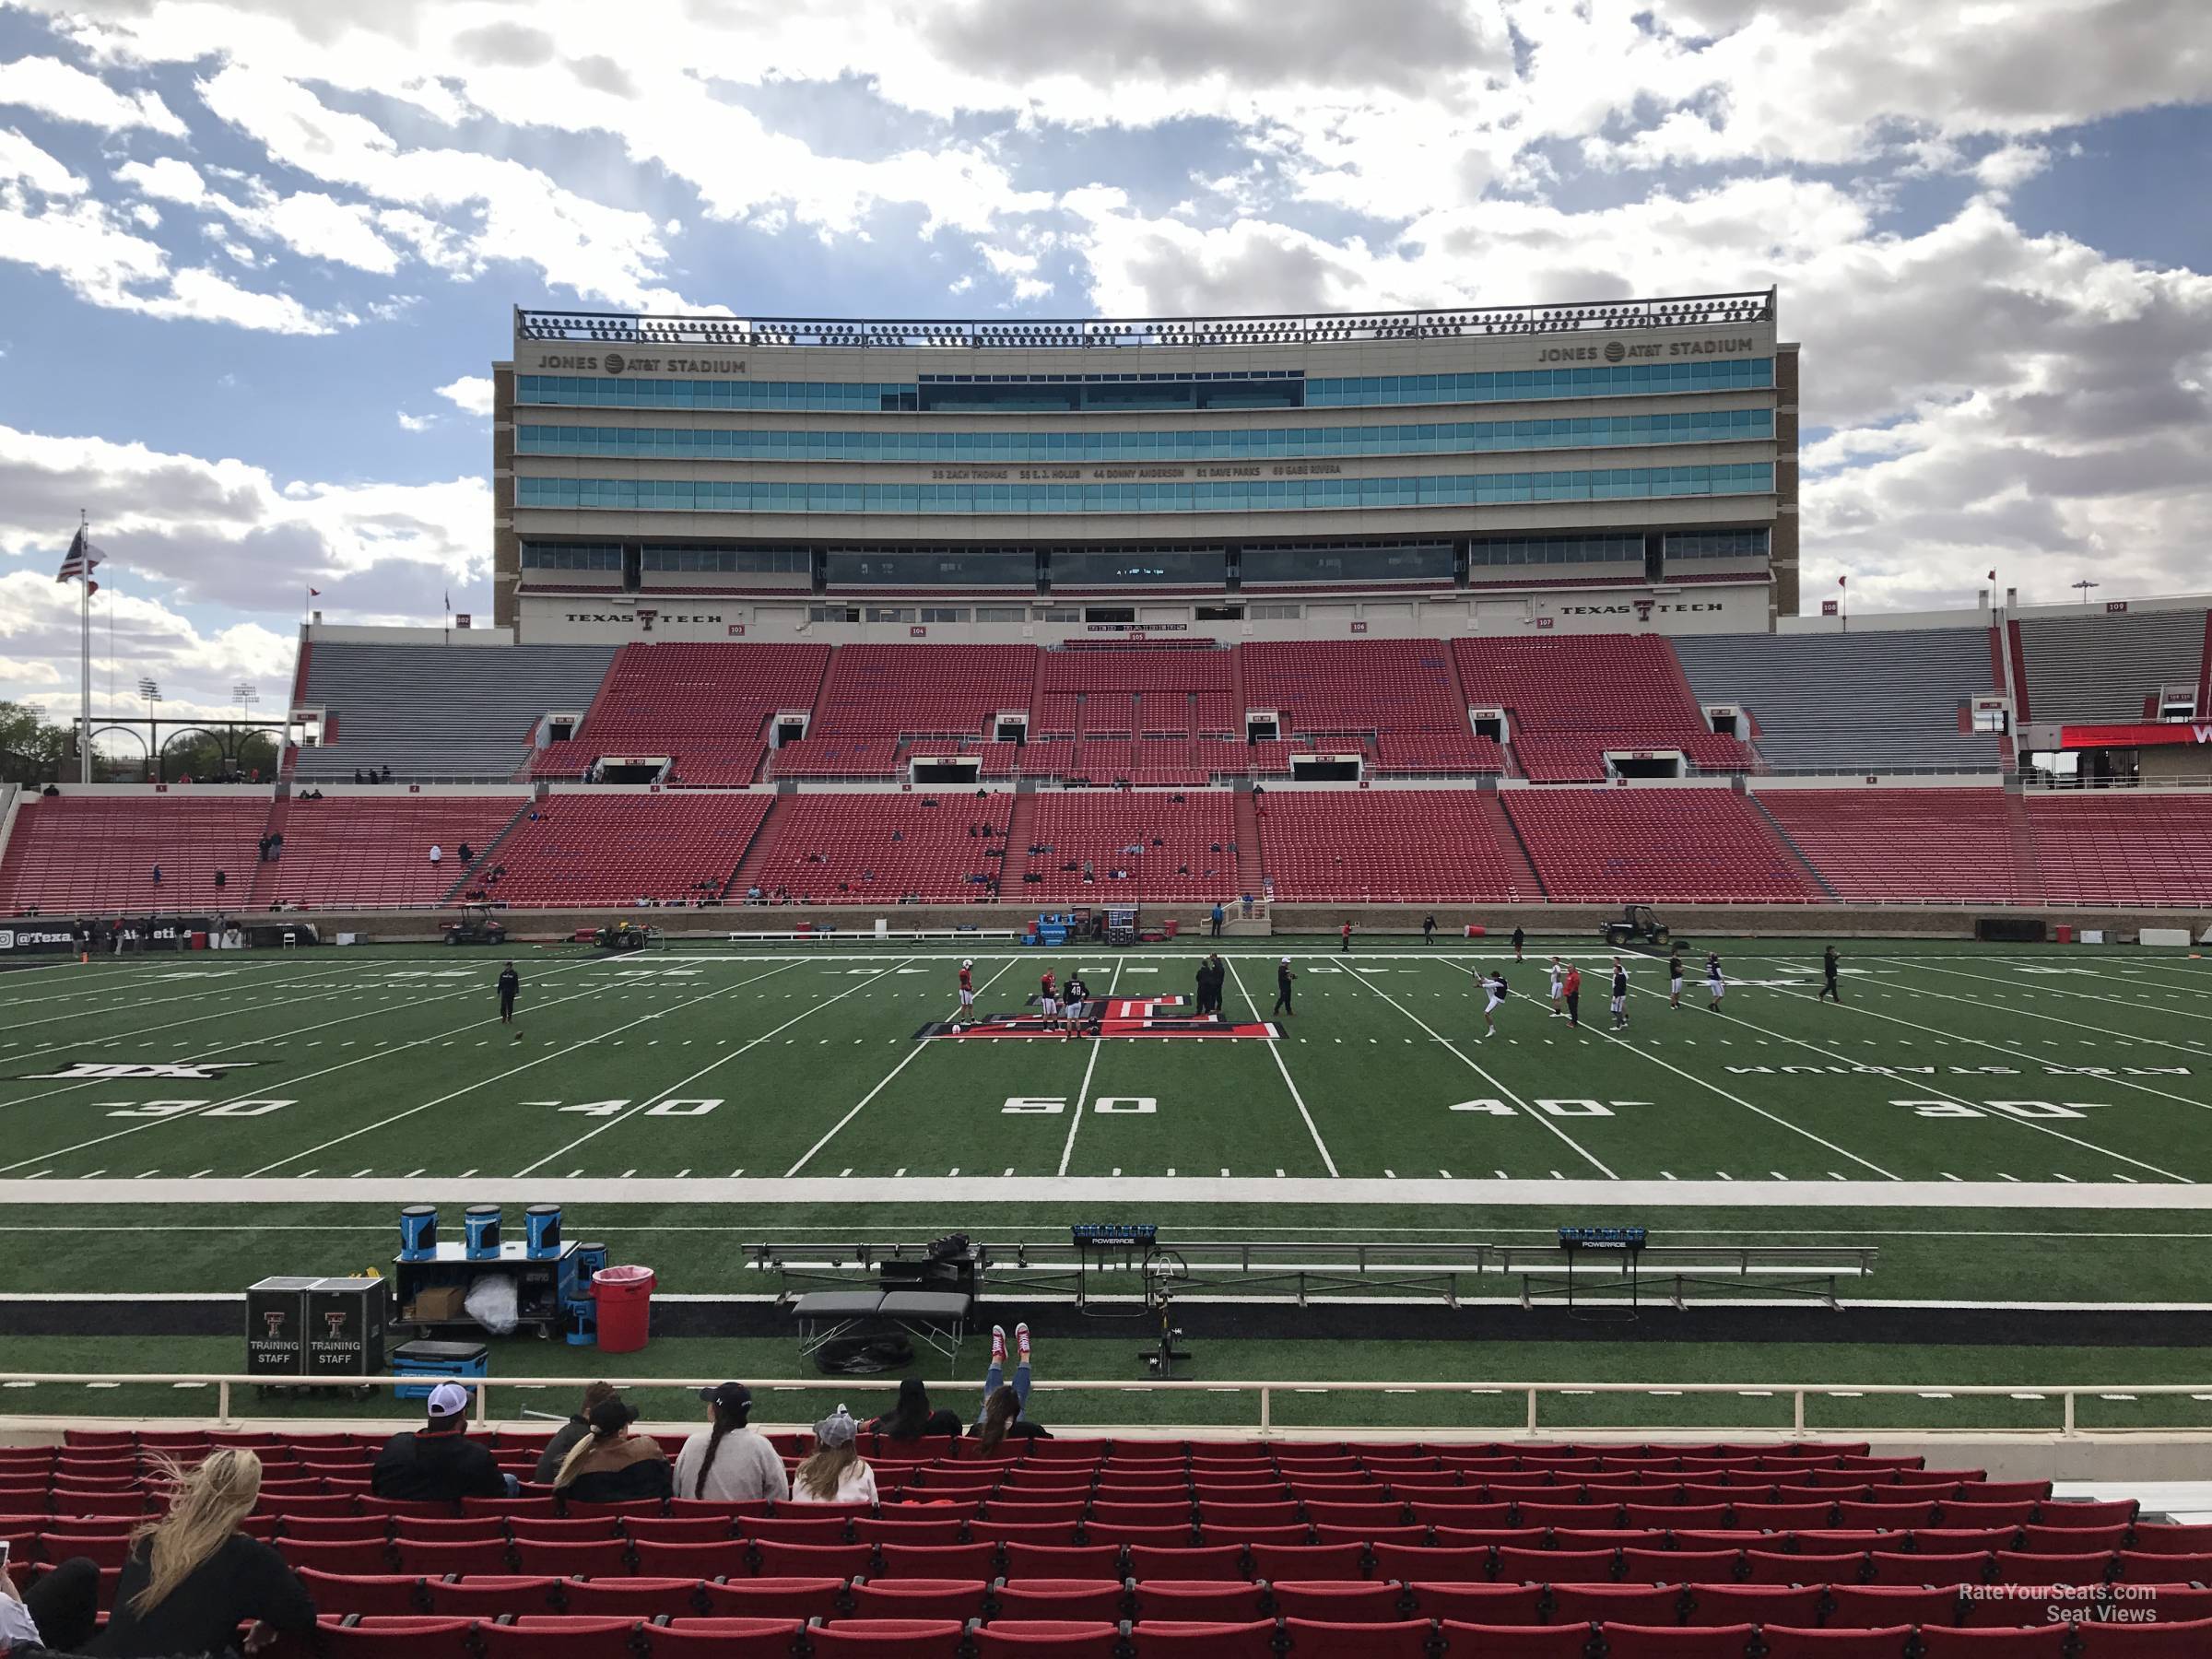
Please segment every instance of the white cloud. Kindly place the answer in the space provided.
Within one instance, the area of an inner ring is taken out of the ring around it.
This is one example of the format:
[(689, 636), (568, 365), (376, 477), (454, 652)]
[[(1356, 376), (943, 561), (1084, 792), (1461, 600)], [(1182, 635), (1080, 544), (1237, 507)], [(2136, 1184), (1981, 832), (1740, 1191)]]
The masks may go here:
[(434, 415), (416, 416), (404, 412), (399, 412), (396, 417), (398, 423), (403, 429), (411, 433), (419, 433), (429, 429), (437, 424), (438, 417)]
[(0, 65), (0, 104), (31, 109), (52, 120), (91, 125), (111, 133), (143, 127), (171, 136), (183, 137), (187, 129), (158, 95), (148, 90), (120, 92), (97, 76), (53, 58), (28, 57)]
[[(376, 213), (367, 206), (340, 202), (323, 193), (302, 192), (282, 196), (258, 180), (247, 180), (247, 200), (241, 202), (211, 188), (193, 165), (166, 156), (149, 163), (127, 162), (114, 170), (117, 180), (157, 199), (213, 212), (258, 240), (276, 241), (303, 256), (345, 264), (382, 276), (398, 270), (399, 255), (375, 230)], [(229, 250), (241, 264), (253, 265), (253, 257)]]
[(88, 189), (87, 182), (71, 171), (66, 166), (13, 129), (0, 129), (0, 181), (19, 181), (32, 190), (50, 196), (80, 195)]
[(470, 415), (488, 418), (492, 412), (494, 404), (494, 384), (490, 378), (482, 376), (465, 376), (435, 389), (437, 394), (447, 399)]

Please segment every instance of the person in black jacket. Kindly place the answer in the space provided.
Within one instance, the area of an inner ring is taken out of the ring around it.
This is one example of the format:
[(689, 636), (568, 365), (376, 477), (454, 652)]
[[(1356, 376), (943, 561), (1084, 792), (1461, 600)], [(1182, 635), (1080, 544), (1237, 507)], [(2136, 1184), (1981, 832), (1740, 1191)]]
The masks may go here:
[(601, 1402), (616, 1397), (617, 1392), (612, 1385), (604, 1382), (596, 1382), (587, 1387), (582, 1399), (582, 1410), (571, 1417), (567, 1424), (555, 1432), (535, 1467), (532, 1478), (536, 1485), (552, 1485), (569, 1451), (590, 1432), (589, 1415)]
[(104, 1630), (82, 1651), (100, 1659), (154, 1659), (175, 1654), (230, 1654), (241, 1625), (254, 1625), (246, 1645), (255, 1650), (278, 1635), (311, 1632), (315, 1623), (315, 1606), (300, 1579), (271, 1547), (237, 1530), (261, 1493), (262, 1465), (250, 1449), (227, 1448), (216, 1451), (188, 1474), (182, 1474), (170, 1513), (136, 1533), (116, 1587), (113, 1611)]
[(959, 1437), (963, 1430), (958, 1415), (948, 1410), (933, 1410), (925, 1386), (921, 1378), (910, 1377), (902, 1379), (897, 1402), (892, 1410), (875, 1420), (867, 1427), (885, 1441), (912, 1441), (938, 1436)]
[(470, 1394), (460, 1383), (439, 1383), (429, 1394), (425, 1428), (393, 1435), (380, 1453), (371, 1470), (371, 1490), (378, 1498), (424, 1501), (458, 1501), (461, 1498), (512, 1496), (520, 1484), (501, 1472), (487, 1448), (465, 1438), (465, 1418)]
[(555, 1477), (556, 1490), (571, 1502), (598, 1503), (668, 1498), (673, 1495), (673, 1468), (665, 1453), (652, 1438), (630, 1432), (637, 1412), (618, 1396), (596, 1404), (588, 1415), (589, 1433), (570, 1450)]

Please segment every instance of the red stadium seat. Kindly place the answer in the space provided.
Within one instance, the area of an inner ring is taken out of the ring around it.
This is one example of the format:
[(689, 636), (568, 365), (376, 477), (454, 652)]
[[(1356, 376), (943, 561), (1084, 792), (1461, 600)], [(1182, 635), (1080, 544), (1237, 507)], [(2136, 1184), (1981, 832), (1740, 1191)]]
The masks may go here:
[(1031, 1659), (1115, 1659), (1121, 1640), (1118, 1625), (1111, 1621), (1024, 1620), (994, 1620), (973, 1632), (977, 1659), (996, 1659), (1004, 1654)]
[(1231, 1622), (1259, 1618), (1265, 1611), (1265, 1590), (1258, 1583), (1240, 1579), (1198, 1580), (1194, 1579), (1139, 1580), (1135, 1586), (1136, 1613), (1141, 1619)]
[(828, 1625), (813, 1624), (806, 1630), (806, 1639), (814, 1659), (833, 1659), (845, 1654), (882, 1655), (884, 1659), (960, 1659), (964, 1627), (958, 1620), (841, 1618)]
[(2076, 1627), (2079, 1643), (2077, 1659), (2201, 1659), (2212, 1651), (2212, 1617), (2181, 1623), (2130, 1624), (2087, 1618)]
[(1012, 1619), (1056, 1621), (1117, 1620), (1128, 1615), (1129, 1586), (1119, 1580), (1053, 1579), (1007, 1579), (994, 1587), (993, 1596), (1003, 1617)]
[(322, 1653), (342, 1659), (478, 1659), (475, 1637), (477, 1621), (466, 1618), (363, 1618), (357, 1623), (319, 1620), (315, 1638)]
[(1586, 1659), (1595, 1633), (1587, 1626), (1511, 1626), (1481, 1625), (1446, 1619), (1440, 1628), (1449, 1652), (1464, 1652), (1481, 1655), (1483, 1659)]
[(1688, 1628), (1607, 1622), (1602, 1629), (1603, 1652), (1611, 1659), (1731, 1659), (1752, 1653), (1754, 1627), (1748, 1624), (1716, 1627)]
[(1436, 1634), (1429, 1619), (1382, 1622), (1337, 1623), (1292, 1616), (1285, 1621), (1285, 1631), (1293, 1653), (1327, 1655), (1331, 1659), (1427, 1659)]
[(320, 1613), (406, 1617), (438, 1612), (427, 1602), (422, 1579), (406, 1575), (344, 1575), (328, 1573), (311, 1569), (300, 1569), (298, 1574)]
[(2046, 1625), (2031, 1628), (1960, 1628), (1924, 1627), (1916, 1633), (1923, 1659), (2030, 1659), (2065, 1654), (2069, 1641), (2069, 1628), (2065, 1625)]
[(1188, 1659), (1276, 1659), (1272, 1644), (1277, 1629), (1272, 1619), (1231, 1622), (1194, 1622), (1170, 1620), (1140, 1620), (1132, 1629), (1136, 1659), (1150, 1659), (1159, 1654), (1184, 1655)]
[(1877, 1629), (1847, 1629), (1796, 1627), (1780, 1624), (1763, 1624), (1759, 1634), (1765, 1646), (1767, 1659), (1905, 1659), (1914, 1632), (1911, 1625)]
[(470, 1576), (453, 1580), (432, 1578), (421, 1581), (429, 1612), (438, 1615), (492, 1618), (507, 1614), (559, 1611), (562, 1586), (559, 1580), (551, 1576), (501, 1575)]
[(802, 1622), (795, 1618), (706, 1618), (678, 1620), (665, 1626), (647, 1624), (640, 1631), (647, 1659), (789, 1659), (801, 1639)]
[(524, 1615), (512, 1623), (479, 1622), (475, 1634), (488, 1659), (631, 1659), (638, 1622), (635, 1618)]
[(980, 1616), (988, 1585), (982, 1580), (914, 1578), (853, 1582), (849, 1591), (853, 1617), (879, 1619), (967, 1619)]

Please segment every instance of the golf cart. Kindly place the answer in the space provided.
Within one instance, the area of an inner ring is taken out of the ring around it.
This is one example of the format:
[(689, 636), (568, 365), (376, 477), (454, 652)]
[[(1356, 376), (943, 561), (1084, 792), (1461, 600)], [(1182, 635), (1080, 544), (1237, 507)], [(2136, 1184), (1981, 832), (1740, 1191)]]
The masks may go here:
[(1630, 903), (1624, 906), (1622, 919), (1606, 923), (1602, 929), (1606, 944), (1615, 948), (1639, 945), (1653, 948), (1665, 947), (1671, 940), (1670, 929), (1657, 918), (1651, 906)]
[(505, 943), (507, 932), (503, 923), (495, 918), (489, 906), (483, 904), (468, 904), (464, 906), (459, 919), (445, 925), (443, 932), (444, 943), (453, 946), (470, 945), (500, 946)]
[(625, 954), (645, 950), (650, 947), (665, 945), (665, 935), (656, 928), (635, 926), (625, 921), (613, 925), (597, 928), (593, 936), (593, 942), (599, 950), (615, 954)]

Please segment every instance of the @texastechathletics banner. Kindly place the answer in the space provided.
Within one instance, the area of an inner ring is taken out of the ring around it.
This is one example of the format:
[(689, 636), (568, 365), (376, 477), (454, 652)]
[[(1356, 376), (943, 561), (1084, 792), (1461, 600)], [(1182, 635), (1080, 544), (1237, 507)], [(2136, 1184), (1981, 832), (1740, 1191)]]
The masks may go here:
[(2182, 745), (2212, 745), (2212, 724), (2184, 722), (2101, 725), (2062, 725), (2060, 747), (2064, 749), (2126, 748)]
[[(1278, 1025), (1265, 1021), (1236, 1023), (1211, 1014), (1199, 1016), (1185, 997), (1173, 995), (1140, 998), (1104, 998), (1092, 1003), (1080, 1025), (1080, 1035), (1111, 1038), (1275, 1039), (1281, 1035)], [(1063, 1039), (1065, 1021), (1050, 1025), (1032, 1006), (1020, 1011), (980, 1015), (971, 1022), (941, 1021), (924, 1025), (916, 1036), (932, 1039)]]

